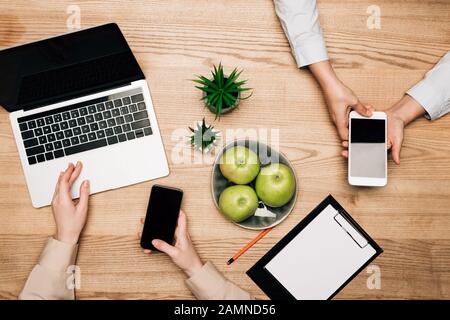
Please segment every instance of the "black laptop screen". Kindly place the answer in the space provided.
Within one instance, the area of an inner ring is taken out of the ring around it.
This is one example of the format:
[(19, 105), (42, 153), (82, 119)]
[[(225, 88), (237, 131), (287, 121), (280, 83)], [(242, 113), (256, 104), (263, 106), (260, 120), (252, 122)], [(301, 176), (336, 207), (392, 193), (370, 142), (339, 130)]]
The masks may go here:
[(144, 78), (143, 74), (117, 24), (108, 24), (101, 26), (11, 48), (0, 51), (0, 105), (11, 112), (24, 108), (26, 109), (60, 101), (127, 83)]

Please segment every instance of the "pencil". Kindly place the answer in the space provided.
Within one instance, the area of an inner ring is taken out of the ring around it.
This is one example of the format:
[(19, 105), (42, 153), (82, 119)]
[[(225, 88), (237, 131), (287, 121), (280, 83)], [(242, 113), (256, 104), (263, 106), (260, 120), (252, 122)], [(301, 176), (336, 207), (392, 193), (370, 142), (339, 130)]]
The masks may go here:
[(264, 230), (254, 239), (250, 242), (244, 247), (235, 254), (232, 258), (228, 260), (227, 265), (229, 265), (239, 258), (239, 257), (255, 244), (257, 242), (269, 232), (273, 227), (271, 227)]

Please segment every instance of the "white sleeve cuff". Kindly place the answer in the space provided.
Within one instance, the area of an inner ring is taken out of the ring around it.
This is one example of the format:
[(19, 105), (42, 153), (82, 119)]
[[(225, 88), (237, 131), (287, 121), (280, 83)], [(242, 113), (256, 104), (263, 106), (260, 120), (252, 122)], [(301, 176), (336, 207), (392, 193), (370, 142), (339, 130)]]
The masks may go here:
[(325, 42), (323, 38), (318, 36), (294, 48), (293, 51), (298, 67), (300, 68), (322, 61), (329, 60), (326, 47)]
[(414, 99), (424, 108), (426, 112), (425, 117), (430, 120), (434, 120), (438, 118), (444, 114), (445, 107), (446, 103), (446, 99), (440, 94), (438, 90), (435, 90), (433, 86), (429, 85), (426, 80), (422, 80), (406, 92), (410, 96)]
[(431, 70), (427, 72), (425, 78), (408, 91), (407, 94), (414, 98), (426, 111), (425, 117), (431, 120), (437, 119), (450, 111), (450, 50)]

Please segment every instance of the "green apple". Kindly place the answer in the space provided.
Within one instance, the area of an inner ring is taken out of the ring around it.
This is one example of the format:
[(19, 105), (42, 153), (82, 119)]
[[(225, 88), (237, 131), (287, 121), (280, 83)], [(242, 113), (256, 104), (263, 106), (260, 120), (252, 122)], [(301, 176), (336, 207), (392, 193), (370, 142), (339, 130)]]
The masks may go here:
[(220, 170), (224, 177), (230, 181), (236, 184), (247, 184), (254, 180), (258, 174), (260, 169), (260, 164), (259, 159), (257, 154), (251, 150), (245, 147), (241, 146), (236, 146), (227, 150), (223, 155), (220, 161)]
[(227, 188), (221, 193), (219, 200), (219, 206), (223, 215), (235, 222), (239, 222), (243, 221), (247, 219), (254, 214), (258, 206), (259, 201), (255, 191), (251, 187), (244, 185), (235, 185)]
[(295, 177), (291, 169), (284, 164), (276, 163), (262, 168), (256, 180), (255, 188), (258, 196), (266, 205), (273, 207), (280, 207), (286, 204), (294, 195), (296, 187)]

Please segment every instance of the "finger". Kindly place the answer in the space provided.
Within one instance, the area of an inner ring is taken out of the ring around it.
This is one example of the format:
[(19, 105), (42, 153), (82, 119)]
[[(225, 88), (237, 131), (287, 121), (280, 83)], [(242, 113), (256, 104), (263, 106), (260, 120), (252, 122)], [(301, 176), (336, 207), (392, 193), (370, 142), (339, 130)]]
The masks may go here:
[(336, 124), (336, 126), (339, 136), (341, 140), (347, 140), (349, 135), (349, 132), (348, 127), (346, 122), (338, 124)]
[(64, 173), (65, 172), (60, 172), (59, 176), (58, 177), (57, 183), (56, 184), (53, 198), (55, 198), (58, 194), (59, 192), (60, 182)]
[(68, 192), (70, 188), (69, 181), (74, 169), (74, 165), (71, 163), (69, 163), (67, 168), (64, 172), (62, 177), (61, 178), (59, 186), (59, 192), (62, 193), (66, 193)]
[(370, 107), (367, 107), (360, 102), (358, 101), (359, 102), (355, 105), (351, 107), (361, 115), (368, 117), (372, 116), (372, 111)]
[(80, 194), (79, 201), (77, 207), (83, 210), (87, 210), (88, 209), (88, 205), (90, 192), (90, 184), (89, 180), (84, 180), (80, 187)]
[(392, 145), (391, 141), (389, 139), (387, 142), (387, 148), (388, 150), (391, 149)]
[(150, 254), (152, 251), (148, 249), (144, 249), (143, 252), (146, 254)]
[(367, 110), (374, 111), (375, 110), (373, 106), (369, 104), (362, 104), (366, 109)]
[(187, 229), (187, 217), (184, 211), (180, 210), (179, 217), (177, 223), (177, 231), (181, 234), (185, 234)]
[(74, 169), (74, 165), (71, 163), (69, 163), (65, 171), (64, 172), (63, 176), (61, 180), (61, 182), (69, 182), (70, 176), (71, 176)]
[(143, 226), (145, 222), (145, 219), (142, 217), (140, 218), (140, 222)]
[(171, 257), (175, 256), (177, 249), (173, 246), (170, 245), (164, 241), (162, 240), (156, 239), (152, 241), (153, 246), (160, 251), (165, 253)]
[(401, 141), (394, 141), (392, 145), (392, 157), (395, 163), (398, 165), (400, 164), (400, 157), (401, 145)]
[(347, 150), (343, 150), (341, 153), (341, 156), (345, 157), (343, 158), (348, 158), (348, 151)]
[(348, 148), (349, 144), (348, 141), (344, 140), (343, 142), (342, 140), (342, 147), (347, 148)]
[(335, 125), (338, 132), (339, 136), (342, 141), (347, 140), (348, 140), (349, 131), (348, 128), (348, 121), (350, 110), (351, 109), (346, 107), (345, 110), (341, 110), (341, 112), (336, 114), (335, 118), (334, 119)]
[(77, 162), (77, 163), (69, 179), (69, 184), (71, 187), (76, 179), (77, 179), (81, 172), (83, 166), (81, 162)]

